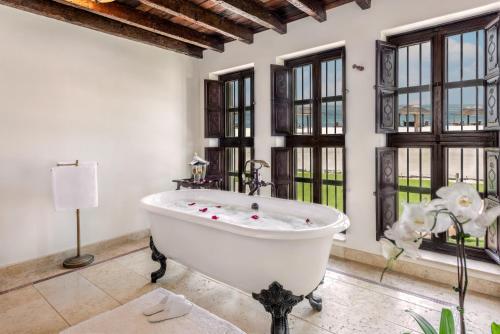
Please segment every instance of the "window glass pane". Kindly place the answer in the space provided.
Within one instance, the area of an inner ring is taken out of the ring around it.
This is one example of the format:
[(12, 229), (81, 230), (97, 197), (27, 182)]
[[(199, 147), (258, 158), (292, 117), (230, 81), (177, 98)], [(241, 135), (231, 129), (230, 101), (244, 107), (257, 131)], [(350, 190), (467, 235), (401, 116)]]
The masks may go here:
[(404, 203), (419, 203), (423, 201), (430, 201), (431, 197), (431, 148), (400, 148), (398, 151), (398, 165), (399, 185), (398, 189), (399, 203), (399, 214), (401, 214)]
[(398, 49), (398, 87), (407, 87), (407, 67), (408, 65), (407, 60), (407, 56), (408, 48), (406, 47), (402, 47)]
[(339, 96), (343, 95), (343, 60), (338, 58), (335, 62), (336, 74), (335, 79), (336, 77), (335, 90), (335, 96)]
[(306, 65), (294, 68), (294, 84), (295, 88), (294, 105), (294, 122), (295, 126), (294, 133), (302, 135), (308, 135), (312, 134), (312, 124), (313, 120), (312, 111), (312, 104), (310, 100), (312, 96), (312, 65)]
[(409, 67), (408, 65), (409, 71), (408, 70), (409, 77), (409, 86), (419, 86), (420, 84), (420, 44), (416, 44), (418, 45), (413, 45), (408, 48), (408, 61)]
[(239, 173), (238, 164), (239, 159), (238, 158), (238, 148), (234, 147), (229, 147), (225, 149), (226, 160), (227, 178), (227, 189), (230, 191), (238, 192), (239, 179), (238, 177)]
[(462, 44), (463, 52), (462, 50), (463, 56), (463, 65), (462, 63), (463, 69), (463, 80), (477, 79), (476, 73), (477, 69), (477, 51), (476, 47), (477, 43), (477, 35), (475, 31), (473, 32), (466, 33), (462, 35), (463, 42), (463, 46)]
[(461, 45), (461, 35), (454, 35), (446, 38), (446, 49), (447, 57), (446, 55), (447, 63), (447, 82), (461, 81), (461, 51), (460, 53)]
[(336, 208), (341, 211), (344, 211), (344, 194), (343, 171), (343, 148), (339, 147), (322, 148), (322, 192), (321, 196), (322, 204)]
[(477, 32), (478, 34), (478, 79), (483, 78), (484, 76), (484, 71), (485, 63), (484, 65), (485, 55), (485, 39), (484, 41), (485, 31), (481, 30)]
[(312, 148), (297, 147), (299, 148), (294, 148), (294, 166), (295, 170), (294, 177), (294, 181), (295, 199), (306, 202), (313, 202), (313, 174), (312, 170), (313, 162)]
[(251, 100), (251, 79), (252, 78), (248, 77), (244, 79), (244, 88), (245, 86), (244, 93), (245, 97), (244, 100), (245, 101), (244, 105), (245, 107), (249, 107), (252, 105)]
[(225, 91), (226, 111), (226, 137), (237, 137), (239, 125), (238, 120), (238, 107), (239, 103), (238, 98), (238, 90), (239, 84), (238, 80), (233, 80), (225, 82)]
[(311, 78), (312, 73), (311, 69), (312, 65), (308, 65), (303, 67), (303, 91), (302, 93), (303, 99), (311, 99), (312, 93), (312, 76)]
[(431, 46), (430, 42), (426, 42), (421, 44), (421, 54), (422, 58), (421, 63), (421, 85), (429, 85), (431, 81)]
[[(245, 162), (249, 160), (253, 159), (253, 148), (249, 147), (245, 147), (244, 150), (244, 156), (245, 154), (244, 160)], [(246, 178), (250, 178), (251, 176), (252, 164), (248, 163), (245, 170), (245, 174)], [(244, 192), (247, 193), (250, 191), (250, 185), (246, 184), (245, 187)]]
[(322, 93), (321, 108), (321, 134), (339, 134), (343, 133), (343, 126), (342, 89), (342, 77), (343, 73), (342, 68), (342, 59), (335, 59), (321, 62), (321, 81), (322, 85), (321, 89)]
[(461, 131), (461, 88), (455, 88), (453, 89), (446, 89), (446, 115), (445, 119), (446, 123), (446, 130), (451, 131)]
[[(470, 148), (454, 147), (446, 149), (447, 183), (451, 185), (458, 181), (469, 184), (482, 194), (484, 194), (484, 181), (483, 160), (484, 148)], [(484, 237), (480, 238), (470, 237), (466, 239), (466, 245), (470, 247), (484, 248)], [(451, 243), (456, 243), (454, 229), (450, 228), (447, 235), (447, 241)]]
[(294, 99), (297, 100), (302, 100), (303, 98), (303, 68), (301, 67), (296, 67), (298, 68), (294, 68), (294, 80), (295, 94)]
[(398, 101), (399, 123), (399, 127), (398, 131), (401, 132), (408, 132), (408, 126), (407, 128), (408, 118), (408, 94), (399, 94), (398, 97)]
[(432, 126), (431, 81), (431, 42), (424, 42), (398, 48), (398, 85), (399, 89), (398, 100), (399, 122), (399, 132), (432, 132)]

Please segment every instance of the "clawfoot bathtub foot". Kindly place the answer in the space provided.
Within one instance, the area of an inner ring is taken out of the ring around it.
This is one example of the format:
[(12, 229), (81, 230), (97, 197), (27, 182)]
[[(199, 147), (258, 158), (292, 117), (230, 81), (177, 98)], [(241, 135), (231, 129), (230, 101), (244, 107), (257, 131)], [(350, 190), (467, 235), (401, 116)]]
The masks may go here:
[(151, 282), (155, 284), (157, 280), (164, 276), (164, 275), (166, 271), (166, 262), (167, 258), (163, 254), (158, 251), (154, 244), (152, 236), (150, 238), (150, 247), (152, 251), (152, 253), (151, 257), (153, 261), (161, 263), (160, 264), (160, 269), (156, 271), (151, 273)]
[(253, 298), (259, 301), (264, 307), (267, 312), (271, 313), (272, 319), (271, 334), (289, 334), (288, 321), (287, 317), (294, 306), (304, 299), (303, 295), (299, 296), (295, 296), (291, 291), (283, 289), (282, 285), (277, 282), (273, 282), (267, 290), (263, 290), (259, 293), (252, 293)]
[(318, 296), (314, 296), (314, 292), (316, 291), (319, 286), (319, 285), (323, 284), (324, 280), (324, 278), (323, 278), (316, 289), (310, 293), (305, 297), (309, 302), (312, 308), (316, 311), (320, 312), (322, 309), (322, 298)]

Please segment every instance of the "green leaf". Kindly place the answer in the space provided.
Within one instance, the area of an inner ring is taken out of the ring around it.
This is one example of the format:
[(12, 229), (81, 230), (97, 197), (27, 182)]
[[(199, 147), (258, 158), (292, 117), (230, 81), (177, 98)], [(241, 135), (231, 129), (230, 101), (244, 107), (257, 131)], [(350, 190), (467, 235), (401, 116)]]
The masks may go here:
[(493, 322), (491, 326), (491, 328), (492, 334), (500, 334), (500, 325)]
[(427, 320), (421, 316), (414, 312), (410, 310), (406, 310), (417, 322), (421, 329), (423, 330), (424, 334), (438, 334), (437, 332)]
[(442, 310), (440, 324), (439, 334), (455, 334), (455, 328), (453, 315), (451, 310), (449, 309), (443, 308)]

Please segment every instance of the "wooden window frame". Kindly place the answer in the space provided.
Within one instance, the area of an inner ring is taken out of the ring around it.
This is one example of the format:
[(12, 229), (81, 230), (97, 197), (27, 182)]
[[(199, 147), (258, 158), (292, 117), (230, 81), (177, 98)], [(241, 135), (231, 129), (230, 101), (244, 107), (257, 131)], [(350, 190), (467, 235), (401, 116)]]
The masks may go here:
[[(422, 30), (389, 37), (388, 42), (398, 47), (427, 41), (431, 41), (431, 78), (432, 128), (431, 132), (413, 133), (387, 133), (387, 146), (396, 148), (419, 147), (431, 149), (431, 194), (433, 198), (439, 188), (447, 184), (447, 175), (445, 154), (448, 147), (478, 147), (483, 148), (498, 147), (499, 141), (498, 131), (485, 130), (471, 131), (444, 131), (443, 116), (444, 106), (446, 65), (445, 52), (445, 40), (446, 36), (482, 29), (498, 15), (492, 14), (473, 18)], [(432, 240), (423, 240), (422, 249), (448, 254), (455, 254), (456, 246), (447, 242), (445, 232), (437, 237), (432, 234)], [(467, 251), (469, 258), (491, 262), (484, 249), (470, 247)]]
[[(322, 203), (321, 195), (323, 182), (322, 177), (322, 148), (329, 147), (343, 148), (342, 166), (343, 172), (343, 178), (342, 182), (344, 187), (343, 195), (343, 209), (346, 213), (346, 188), (345, 190), (347, 176), (346, 167), (346, 153), (345, 144), (346, 122), (346, 72), (345, 51), (345, 47), (338, 48), (306, 56), (285, 61), (285, 67), (292, 70), (295, 67), (312, 64), (312, 102), (313, 132), (311, 135), (307, 134), (289, 134), (285, 136), (285, 147), (291, 149), (302, 147), (307, 148), (312, 148), (312, 154), (313, 164), (312, 168), (313, 202), (320, 204)], [(321, 134), (321, 62), (341, 58), (342, 62), (342, 97), (343, 129), (342, 134)], [(290, 188), (291, 198), (296, 198), (295, 193), (295, 162), (292, 160), (292, 178)], [(292, 92), (294, 92), (295, 83), (292, 75), (291, 80), (292, 88)], [(291, 115), (291, 119), (294, 119), (294, 107), (290, 108)], [(293, 96), (292, 98), (292, 107), (293, 105)]]
[[(228, 172), (228, 154), (225, 154), (224, 169), (224, 189), (229, 191), (229, 185), (230, 176), (236, 176), (238, 179), (238, 187), (237, 191), (244, 193), (245, 189), (242, 173), (245, 162), (245, 148), (251, 148), (251, 157), (253, 160), (254, 154), (254, 131), (255, 133), (254, 108), (255, 103), (254, 94), (254, 70), (253, 68), (219, 76), (219, 80), (223, 86), (223, 101), (224, 107), (223, 120), (224, 136), (219, 138), (219, 146), (225, 150), (227, 148), (236, 148), (238, 151), (238, 173)], [(238, 126), (239, 132), (237, 137), (228, 137), (226, 134), (226, 121), (227, 117), (226, 110), (226, 97), (225, 86), (226, 82), (235, 80), (239, 81), (238, 90)], [(245, 137), (245, 130), (244, 126), (245, 121), (244, 116), (245, 107), (244, 102), (244, 79), (249, 77), (251, 78), (250, 98), (251, 104), (251, 133), (250, 137)], [(248, 172), (246, 175), (249, 176)]]

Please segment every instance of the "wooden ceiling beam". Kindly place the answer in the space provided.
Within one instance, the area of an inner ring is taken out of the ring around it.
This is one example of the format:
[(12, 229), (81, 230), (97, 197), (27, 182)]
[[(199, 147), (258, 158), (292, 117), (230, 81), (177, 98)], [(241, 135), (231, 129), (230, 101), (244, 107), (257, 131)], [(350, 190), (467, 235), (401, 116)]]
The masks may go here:
[(370, 8), (371, 6), (371, 0), (355, 0), (357, 4), (358, 4), (361, 9), (365, 10)]
[(232, 21), (209, 10), (203, 8), (191, 2), (183, 0), (140, 0), (140, 2), (148, 6), (169, 14), (180, 17), (184, 19), (197, 24), (221, 34), (241, 41), (249, 44), (253, 42), (253, 32), (249, 29), (237, 24)]
[(281, 34), (285, 34), (287, 29), (286, 28), (286, 24), (282, 22), (279, 18), (261, 4), (256, 2), (255, 0), (214, 0), (215, 3), (247, 19), (267, 28), (272, 29), (276, 31)]
[(171, 51), (198, 58), (202, 58), (204, 49), (181, 41), (153, 33), (133, 26), (125, 25), (119, 22), (85, 11), (76, 8), (45, 0), (0, 0), (0, 4), (35, 14), (58, 20), (112, 35), (143, 43)]
[(122, 23), (185, 42), (205, 48), (220, 52), (224, 52), (224, 42), (218, 38), (197, 31), (150, 14), (142, 12), (123, 4), (117, 2), (105, 3), (98, 3), (91, 0), (51, 0), (62, 4), (75, 7)]
[(319, 0), (286, 0), (291, 4), (305, 13), (310, 16), (314, 18), (319, 22), (324, 22), (326, 19), (326, 12), (324, 4)]

